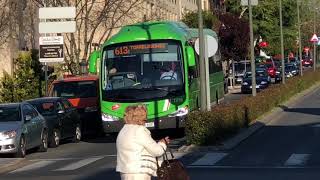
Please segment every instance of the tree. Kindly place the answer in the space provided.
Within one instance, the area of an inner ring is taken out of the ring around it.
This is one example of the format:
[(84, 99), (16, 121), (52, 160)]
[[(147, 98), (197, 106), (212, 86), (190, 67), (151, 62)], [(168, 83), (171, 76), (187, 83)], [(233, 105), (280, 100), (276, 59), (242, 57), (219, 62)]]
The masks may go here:
[[(279, 44), (280, 38), (279, 12), (279, 5), (278, 0), (259, 0), (259, 5), (253, 7), (253, 20), (254, 34), (255, 40), (261, 39), (268, 42), (270, 46), (266, 49), (271, 54), (280, 54), (280, 48)], [(296, 1), (288, 0), (282, 0), (283, 18), (283, 25), (284, 43), (286, 51), (291, 51), (295, 50), (296, 46), (297, 31), (296, 22)], [(235, 0), (230, 0), (226, 2), (227, 7), (227, 11), (247, 20), (248, 18), (248, 11), (247, 7), (241, 7), (239, 1)]]
[[(213, 30), (218, 31), (220, 23), (218, 19), (215, 15), (208, 11), (204, 11), (203, 14), (203, 24), (204, 28), (215, 29)], [(192, 11), (194, 12), (189, 12), (184, 15), (182, 19), (182, 23), (183, 22), (188, 26), (192, 28), (198, 28), (198, 12), (196, 11)]]
[[(76, 32), (74, 33), (65, 34), (65, 63), (67, 67), (72, 74), (79, 74), (79, 62), (82, 60), (87, 60), (92, 49), (93, 43), (100, 45), (114, 33), (123, 24), (127, 24), (135, 22), (137, 20), (137, 16), (141, 14), (138, 5), (145, 1), (142, 0), (46, 0), (46, 6), (76, 6)], [(43, 6), (42, 0), (33, 0), (42, 6)]]
[(239, 19), (238, 16), (237, 16), (227, 13), (228, 14), (221, 15), (220, 19), (222, 23), (222, 26), (220, 27), (219, 34), (219, 42), (221, 53), (223, 57), (223, 60), (229, 60), (231, 59), (236, 60), (240, 60), (246, 58), (248, 53), (249, 37), (249, 25), (247, 21), (243, 19)]
[(34, 90), (39, 88), (39, 82), (37, 77), (35, 77), (35, 73), (32, 67), (32, 61), (31, 52), (21, 52), (15, 62), (16, 69), (13, 75), (13, 76), (8, 75), (8, 73), (4, 73), (4, 77), (0, 80), (1, 84), (0, 94), (1, 102), (19, 102), (25, 100), (34, 98), (39, 96), (38, 92)]

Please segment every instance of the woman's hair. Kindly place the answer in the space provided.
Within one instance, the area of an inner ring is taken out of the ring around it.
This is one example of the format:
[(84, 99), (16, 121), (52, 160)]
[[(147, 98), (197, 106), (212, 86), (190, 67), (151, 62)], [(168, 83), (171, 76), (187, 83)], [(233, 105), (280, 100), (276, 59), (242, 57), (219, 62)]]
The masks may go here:
[(126, 124), (133, 124), (140, 125), (144, 125), (145, 122), (147, 118), (147, 110), (145, 106), (143, 105), (132, 105), (134, 106), (129, 106), (125, 109), (124, 120)]

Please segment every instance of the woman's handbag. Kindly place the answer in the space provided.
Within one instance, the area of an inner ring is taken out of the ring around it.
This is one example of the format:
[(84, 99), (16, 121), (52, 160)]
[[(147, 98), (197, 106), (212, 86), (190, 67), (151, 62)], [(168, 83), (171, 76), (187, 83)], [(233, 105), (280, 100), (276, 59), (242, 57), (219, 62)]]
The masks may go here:
[(173, 154), (170, 148), (168, 148), (171, 155), (171, 159), (168, 159), (168, 157), (166, 153), (166, 150), (163, 156), (163, 162), (162, 162), (160, 167), (159, 168), (158, 158), (156, 158), (157, 162), (157, 172), (158, 180), (188, 180), (190, 179), (188, 175), (186, 170), (183, 165), (179, 160), (175, 159), (174, 158)]

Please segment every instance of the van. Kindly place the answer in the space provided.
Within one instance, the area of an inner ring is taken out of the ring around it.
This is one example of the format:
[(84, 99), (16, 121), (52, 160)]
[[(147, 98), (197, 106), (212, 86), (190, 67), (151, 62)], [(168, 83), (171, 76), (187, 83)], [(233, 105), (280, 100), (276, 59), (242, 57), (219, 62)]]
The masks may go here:
[(84, 135), (90, 135), (99, 133), (101, 132), (97, 130), (102, 130), (100, 110), (99, 97), (99, 85), (98, 76), (92, 75), (85, 76), (80, 76), (68, 77), (60, 80), (56, 80), (52, 82), (51, 86), (50, 86), (48, 95), (52, 97), (63, 97), (69, 100), (69, 101), (77, 110), (79, 112), (81, 124), (81, 130)]

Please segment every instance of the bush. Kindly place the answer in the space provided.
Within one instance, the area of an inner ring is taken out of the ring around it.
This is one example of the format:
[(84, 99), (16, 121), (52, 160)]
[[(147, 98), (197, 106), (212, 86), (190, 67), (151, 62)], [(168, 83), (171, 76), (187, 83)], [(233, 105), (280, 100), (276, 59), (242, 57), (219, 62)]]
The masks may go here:
[(240, 130), (242, 128), (247, 126), (254, 121), (260, 116), (278, 106), (285, 101), (286, 101), (296, 94), (310, 87), (320, 81), (320, 71), (313, 72), (313, 71), (305, 72), (304, 77), (297, 76), (286, 80), (286, 84), (280, 84), (272, 86), (265, 90), (258, 93), (256, 97), (245, 97), (240, 100), (228, 105), (220, 105), (215, 107), (210, 111), (206, 112), (194, 111), (187, 116), (186, 127), (186, 132), (187, 142), (190, 144), (202, 145), (215, 144)]
[(0, 100), (2, 103), (13, 102), (18, 102), (29, 99), (37, 97), (39, 97), (39, 94), (37, 90), (39, 89), (39, 77), (36, 76), (34, 70), (32, 66), (33, 58), (32, 60), (31, 52), (21, 52), (18, 57), (14, 62), (16, 67), (16, 68), (12, 77), (8, 73), (4, 72), (4, 76), (0, 79)]

